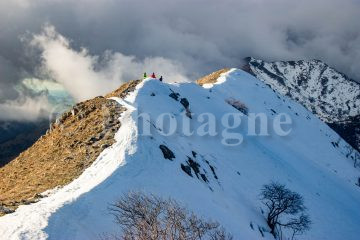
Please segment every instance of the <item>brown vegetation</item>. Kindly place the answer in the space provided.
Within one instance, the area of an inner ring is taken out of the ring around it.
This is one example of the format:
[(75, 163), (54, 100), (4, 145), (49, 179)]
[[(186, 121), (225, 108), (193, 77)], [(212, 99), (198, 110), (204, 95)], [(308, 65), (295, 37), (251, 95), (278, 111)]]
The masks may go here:
[[(110, 146), (115, 142), (114, 136), (121, 124), (118, 119), (121, 113), (126, 109), (114, 101), (101, 96), (77, 104), (69, 111), (64, 113), (55, 123), (51, 124), (50, 128), (47, 133), (40, 138), (35, 144), (21, 154), (11, 162), (0, 168), (0, 215), (10, 212), (22, 204), (28, 204), (36, 201), (41, 197), (41, 193), (47, 190), (66, 185), (79, 176), (86, 168), (90, 166), (104, 149)], [(125, 97), (127, 93), (134, 90), (139, 81), (132, 81), (125, 84), (115, 91), (105, 96), (107, 97)]]
[(231, 69), (227, 68), (226, 68), (219, 70), (208, 75), (197, 80), (196, 82), (200, 85), (203, 86), (201, 85), (207, 84), (216, 83), (216, 81), (220, 76), (221, 74), (229, 71)]
[(107, 98), (114, 97), (118, 97), (123, 98), (130, 92), (134, 91), (136, 87), (141, 81), (142, 80), (133, 80), (123, 84), (121, 87), (114, 91), (110, 93), (105, 96)]

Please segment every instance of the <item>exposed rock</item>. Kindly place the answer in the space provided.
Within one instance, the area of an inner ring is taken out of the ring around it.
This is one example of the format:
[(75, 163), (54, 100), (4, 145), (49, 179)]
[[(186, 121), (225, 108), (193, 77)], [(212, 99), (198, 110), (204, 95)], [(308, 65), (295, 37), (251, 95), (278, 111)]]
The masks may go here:
[(78, 109), (74, 107), (71, 111), (72, 116), (74, 116), (78, 113)]
[(111, 145), (107, 144), (103, 144), (102, 146), (101, 144), (101, 149), (105, 149), (109, 147)]
[(229, 99), (224, 100), (230, 105), (239, 111), (246, 115), (248, 115), (249, 110), (247, 106), (242, 102), (239, 100), (233, 98), (229, 98)]
[(189, 101), (185, 98), (181, 98), (180, 102), (184, 107), (186, 110), (189, 106)]
[(187, 160), (188, 165), (192, 168), (195, 173), (195, 174), (197, 177), (198, 178), (199, 178), (200, 170), (200, 164), (195, 161), (189, 157), (188, 158), (188, 162)]
[[(195, 175), (196, 175), (197, 179), (201, 180), (207, 183), (209, 183), (209, 181), (206, 175), (206, 173), (205, 169), (202, 168), (203, 173), (200, 171), (201, 165), (196, 161), (189, 157), (188, 156), (188, 161), (187, 159), (186, 164), (181, 164), (181, 169), (188, 175), (192, 177), (193, 177), (192, 171), (194, 171)], [(196, 154), (193, 150), (192, 153), (195, 158), (196, 156)], [(213, 171), (214, 175), (215, 177), (216, 175)], [(210, 166), (208, 162), (206, 161), (208, 164)], [(217, 180), (217, 177), (216, 178)]]
[(218, 180), (218, 177), (216, 173), (215, 169), (210, 163), (208, 160), (205, 160), (205, 161), (209, 167), (213, 174), (214, 178)]
[(173, 152), (166, 146), (164, 145), (160, 145), (159, 147), (161, 150), (165, 159), (168, 159), (172, 161), (173, 158), (175, 158), (175, 156)]
[(208, 180), (205, 174), (201, 173), (200, 175), (202, 179), (204, 182), (208, 182)]
[(181, 169), (187, 174), (191, 177), (193, 177), (192, 173), (191, 172), (191, 167), (187, 165), (181, 164)]
[(179, 93), (171, 92), (173, 93), (169, 94), (170, 97), (177, 101), (178, 101), (178, 99), (180, 95)]
[(1, 205), (0, 206), (0, 216), (4, 215), (5, 214), (9, 214), (14, 212), (16, 211), (8, 207)]

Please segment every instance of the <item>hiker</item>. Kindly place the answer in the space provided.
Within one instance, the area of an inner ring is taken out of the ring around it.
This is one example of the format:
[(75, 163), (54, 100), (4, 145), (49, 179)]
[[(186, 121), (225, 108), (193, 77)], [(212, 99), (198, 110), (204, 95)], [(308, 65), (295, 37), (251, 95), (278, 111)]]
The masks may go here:
[(151, 76), (151, 78), (156, 78), (154, 71)]
[(146, 72), (144, 72), (143, 77), (144, 79), (148, 77), (147, 76)]
[(162, 76), (158, 79), (162, 82), (163, 81), (163, 77)]

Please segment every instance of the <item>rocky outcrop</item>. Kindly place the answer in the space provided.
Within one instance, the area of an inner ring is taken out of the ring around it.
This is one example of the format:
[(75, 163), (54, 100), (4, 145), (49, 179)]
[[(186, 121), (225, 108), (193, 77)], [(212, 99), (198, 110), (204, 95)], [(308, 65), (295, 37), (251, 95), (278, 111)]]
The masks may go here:
[(175, 157), (174, 153), (166, 146), (162, 144), (159, 147), (163, 154), (164, 158), (172, 161)]

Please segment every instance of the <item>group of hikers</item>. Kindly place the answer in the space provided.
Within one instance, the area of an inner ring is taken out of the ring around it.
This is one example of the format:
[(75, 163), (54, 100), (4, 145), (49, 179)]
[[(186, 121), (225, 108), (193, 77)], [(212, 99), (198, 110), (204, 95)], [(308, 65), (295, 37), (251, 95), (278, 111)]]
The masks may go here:
[[(148, 73), (144, 72), (143, 77), (143, 79), (147, 78), (147, 74)], [(151, 76), (151, 78), (156, 78), (154, 71)], [(163, 77), (161, 76), (160, 75), (159, 81), (163, 82), (161, 81), (163, 81)]]

